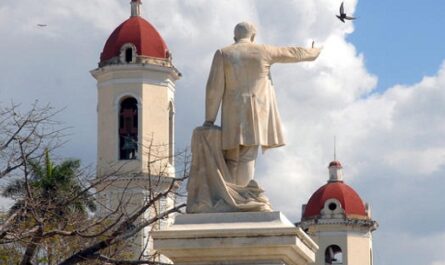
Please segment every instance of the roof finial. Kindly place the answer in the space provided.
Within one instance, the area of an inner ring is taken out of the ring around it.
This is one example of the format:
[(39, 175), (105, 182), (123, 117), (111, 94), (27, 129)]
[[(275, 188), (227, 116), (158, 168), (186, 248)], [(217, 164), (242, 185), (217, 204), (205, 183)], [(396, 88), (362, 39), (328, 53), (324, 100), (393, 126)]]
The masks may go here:
[(336, 153), (336, 137), (334, 134), (334, 160), (330, 163), (328, 167), (329, 169), (329, 182), (332, 182), (343, 181), (342, 166), (340, 162), (338, 160), (337, 162)]
[(140, 16), (140, 10), (141, 0), (131, 0), (131, 17), (138, 16)]
[(336, 137), (334, 134), (334, 161), (336, 161)]

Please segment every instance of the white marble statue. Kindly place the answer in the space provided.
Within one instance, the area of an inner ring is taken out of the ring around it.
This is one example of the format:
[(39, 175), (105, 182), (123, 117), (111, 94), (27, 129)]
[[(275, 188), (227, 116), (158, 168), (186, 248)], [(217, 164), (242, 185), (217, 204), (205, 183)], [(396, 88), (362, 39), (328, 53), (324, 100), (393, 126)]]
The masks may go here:
[[(264, 211), (270, 208), (265, 197), (261, 195), (259, 199), (251, 193), (243, 193), (243, 188), (254, 187), (258, 189), (256, 193), (261, 194), (261, 190), (253, 179), (256, 159), (260, 145), (263, 149), (278, 147), (284, 145), (280, 118), (277, 107), (275, 93), (270, 76), (270, 66), (275, 63), (288, 63), (315, 60), (320, 53), (320, 48), (278, 47), (266, 45), (254, 44), (256, 29), (251, 23), (241, 22), (235, 26), (234, 37), (235, 43), (227, 47), (217, 50), (214, 57), (206, 88), (206, 104), (205, 121), (202, 127), (195, 129), (192, 150), (193, 158), (191, 176), (188, 187), (188, 212), (232, 211)], [(212, 152), (219, 152), (218, 156), (208, 153), (205, 161), (197, 161), (197, 152), (204, 152), (202, 145), (197, 139), (209, 139), (211, 133), (212, 141), (216, 141), (218, 146), (213, 145), (209, 147)], [(225, 194), (217, 194), (212, 187), (217, 182), (229, 189)], [(221, 105), (221, 128), (213, 126)], [(226, 197), (241, 195), (244, 200), (231, 202)], [(209, 194), (205, 199), (201, 193), (204, 188)], [(214, 172), (219, 173), (220, 181), (215, 181)], [(208, 163), (212, 163), (219, 166), (210, 169)], [(222, 159), (217, 162), (206, 161), (215, 158)], [(220, 208), (220, 204), (229, 204), (224, 206)]]

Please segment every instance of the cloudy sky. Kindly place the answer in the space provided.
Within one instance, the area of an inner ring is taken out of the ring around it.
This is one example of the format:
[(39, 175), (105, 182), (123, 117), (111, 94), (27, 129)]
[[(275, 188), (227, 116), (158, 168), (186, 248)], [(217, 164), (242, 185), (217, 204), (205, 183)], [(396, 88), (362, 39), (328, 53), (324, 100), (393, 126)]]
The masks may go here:
[[(445, 265), (445, 201), (442, 195), (445, 184), (445, 55), (443, 31), (445, 3), (433, 0), (419, 1), (405, 0), (381, 1), (345, 0), (345, 10), (359, 18), (356, 22), (343, 24), (334, 17), (342, 0), (228, 0), (222, 1), (200, 0), (143, 0), (143, 14), (161, 33), (173, 54), (174, 63), (184, 75), (177, 83), (176, 106), (177, 149), (182, 149), (189, 144), (192, 129), (203, 122), (204, 88), (213, 53), (218, 48), (231, 44), (233, 26), (244, 19), (256, 23), (258, 30), (258, 42), (279, 45), (309, 46), (312, 40), (325, 48), (316, 62), (273, 66), (272, 72), (288, 145), (269, 151), (259, 159), (257, 178), (272, 201), (274, 208), (283, 212), (293, 221), (299, 221), (301, 207), (315, 190), (327, 181), (327, 164), (333, 159), (333, 137), (337, 137), (337, 156), (344, 166), (345, 180), (371, 205), (373, 216), (381, 225), (374, 234), (375, 264)], [(129, 0), (88, 0), (73, 1), (51, 0), (0, 0), (0, 104), (6, 104), (12, 101), (26, 105), (36, 100), (66, 109), (58, 116), (71, 128), (68, 144), (58, 151), (61, 156), (79, 158), (86, 164), (93, 164), (96, 156), (96, 85), (88, 71), (96, 67), (104, 44), (113, 29), (129, 16)], [(38, 23), (49, 25), (42, 29)]]

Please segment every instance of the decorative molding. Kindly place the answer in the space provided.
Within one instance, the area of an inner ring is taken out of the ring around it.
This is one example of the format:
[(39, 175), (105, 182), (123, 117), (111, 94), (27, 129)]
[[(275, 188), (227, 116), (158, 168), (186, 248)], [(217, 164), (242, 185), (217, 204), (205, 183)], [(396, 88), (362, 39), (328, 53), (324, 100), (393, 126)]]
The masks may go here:
[(115, 64), (103, 66), (90, 71), (91, 74), (97, 79), (98, 79), (107, 74), (112, 72), (119, 71), (125, 72), (126, 71), (141, 71), (145, 72), (149, 71), (161, 73), (168, 74), (172, 80), (176, 81), (181, 77), (181, 73), (173, 66), (166, 66), (154, 64), (147, 64), (141, 63), (129, 64)]
[(135, 98), (137, 101), (138, 107), (138, 111), (142, 111), (142, 103), (141, 96), (131, 92), (123, 92), (116, 96), (116, 97), (113, 104), (113, 108), (115, 112), (115, 114), (117, 114), (119, 110), (119, 106), (122, 99), (129, 97)]
[(318, 230), (317, 235), (325, 237), (329, 237), (346, 236), (354, 236), (364, 238), (370, 238), (373, 236), (369, 233), (363, 233), (356, 231), (319, 231)]
[(336, 219), (325, 219), (317, 218), (296, 223), (296, 226), (303, 228), (301, 229), (306, 229), (312, 226), (338, 225), (349, 226), (365, 227), (371, 231), (375, 231), (378, 227), (378, 223), (377, 222), (373, 220), (353, 219), (348, 218)]
[(141, 78), (139, 77), (137, 78), (127, 78), (113, 79), (101, 82), (98, 82), (97, 87), (100, 89), (114, 85), (129, 84), (148, 84), (166, 87), (174, 93), (175, 89), (175, 85), (172, 80), (168, 79), (158, 80), (150, 78), (144, 78), (146, 77)]

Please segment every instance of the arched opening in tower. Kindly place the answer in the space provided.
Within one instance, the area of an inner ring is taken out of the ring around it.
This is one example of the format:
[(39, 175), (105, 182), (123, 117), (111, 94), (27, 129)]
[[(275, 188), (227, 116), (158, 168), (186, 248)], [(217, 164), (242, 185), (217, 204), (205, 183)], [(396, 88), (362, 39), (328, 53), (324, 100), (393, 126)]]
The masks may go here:
[(129, 97), (122, 100), (120, 104), (119, 119), (119, 160), (128, 160), (137, 159), (138, 149), (138, 112), (137, 101), (134, 97)]
[(336, 264), (338, 265), (343, 264), (343, 256), (342, 249), (337, 245), (331, 245), (327, 247), (325, 251), (325, 264), (328, 265)]
[(133, 49), (131, 48), (126, 48), (125, 53), (125, 62), (127, 63), (131, 63), (133, 60)]

